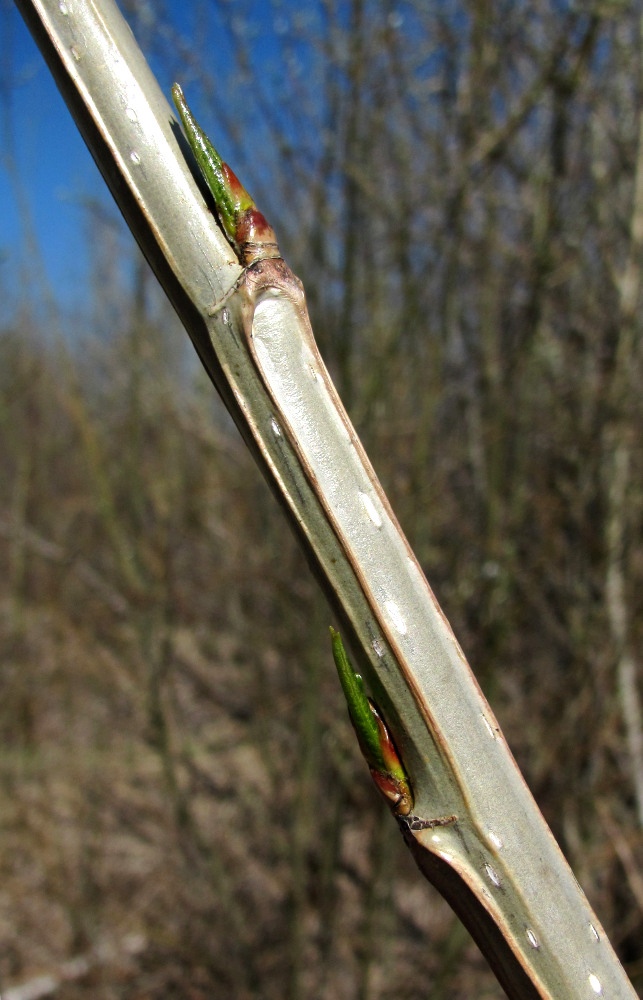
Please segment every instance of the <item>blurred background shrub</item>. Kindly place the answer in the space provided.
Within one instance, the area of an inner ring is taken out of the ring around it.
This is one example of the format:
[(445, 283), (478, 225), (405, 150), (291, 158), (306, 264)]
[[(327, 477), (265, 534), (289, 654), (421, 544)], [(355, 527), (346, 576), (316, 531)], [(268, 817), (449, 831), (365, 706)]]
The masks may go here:
[[(638, 989), (643, 985), (643, 741), (640, 712), (643, 539), (640, 288), (643, 259), (643, 104), (640, 4), (531, 2), (345, 0), (191, 3), (189, 14), (161, 1), (126, 0), (123, 10), (162, 80), (180, 79), (202, 122), (276, 227), (284, 255), (305, 284), (317, 339), (381, 480), (545, 814)], [(89, 261), (82, 319), (71, 317), (47, 277), (47, 249), (7, 139), (4, 162), (21, 212), (25, 284), (7, 283), (0, 335), (0, 976), (5, 986), (104, 944), (120, 955), (59, 988), (61, 998), (278, 998), (501, 997), (501, 991), (448, 909), (415, 871), (358, 755), (332, 665), (326, 627), (333, 620), (267, 489), (112, 209), (83, 196), (85, 227), (71, 250)], [(1, 98), (7, 115), (16, 96), (8, 47)], [(118, 948), (130, 934), (143, 942), (134, 958)]]

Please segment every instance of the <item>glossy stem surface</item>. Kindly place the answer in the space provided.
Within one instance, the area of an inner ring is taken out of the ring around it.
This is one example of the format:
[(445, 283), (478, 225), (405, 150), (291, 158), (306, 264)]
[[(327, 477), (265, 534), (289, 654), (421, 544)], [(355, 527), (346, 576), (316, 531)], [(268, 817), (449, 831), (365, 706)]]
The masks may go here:
[(636, 997), (634, 991), (528, 791), (489, 708), (398, 524), (333, 386), (315, 344), (299, 282), (281, 259), (260, 259), (245, 269), (207, 206), (195, 180), (193, 153), (113, 0), (16, 0), (123, 214), (183, 322), (205, 366), (299, 536), (334, 605), (362, 673), (381, 708), (414, 792), (413, 815), (397, 818), (421, 870), (440, 889), (476, 939), (509, 996), (575, 1000)]

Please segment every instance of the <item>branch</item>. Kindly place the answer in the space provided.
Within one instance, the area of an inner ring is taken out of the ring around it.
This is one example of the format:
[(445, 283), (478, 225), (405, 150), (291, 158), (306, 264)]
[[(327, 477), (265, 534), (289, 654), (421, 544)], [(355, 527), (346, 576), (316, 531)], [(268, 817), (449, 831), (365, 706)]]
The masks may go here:
[(314, 341), (301, 285), (281, 258), (258, 259), (243, 269), (208, 209), (192, 173), (194, 161), (175, 120), (113, 0), (61, 4), (58, 0), (17, 0), (125, 217), (187, 329), (204, 364), (294, 526), (335, 607), (361, 668), (379, 704), (413, 791), (413, 814), (397, 815), (406, 840), (421, 869), (447, 899), (477, 941), (509, 996), (516, 1000), (635, 996), (602, 930), (527, 789), (492, 714), (400, 528), (329, 377)]

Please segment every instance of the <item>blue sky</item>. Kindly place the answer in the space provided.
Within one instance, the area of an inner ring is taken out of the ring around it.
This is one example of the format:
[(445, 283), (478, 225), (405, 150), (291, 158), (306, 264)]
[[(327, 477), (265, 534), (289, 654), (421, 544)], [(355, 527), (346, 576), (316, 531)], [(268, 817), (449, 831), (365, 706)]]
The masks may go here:
[[(91, 267), (87, 245), (87, 202), (98, 203), (111, 218), (121, 218), (33, 40), (12, 1), (0, 0), (0, 102), (2, 142), (0, 153), (0, 321), (5, 321), (27, 294), (34, 300), (52, 297), (66, 314), (82, 312), (88, 304), (87, 285)], [(274, 32), (261, 30), (261, 11), (257, 8), (255, 51), (267, 68), (274, 53)], [(189, 22), (190, 8), (169, 0), (169, 16), (176, 15), (182, 36), (197, 48), (209, 44), (204, 37), (200, 43), (189, 41), (193, 27)], [(156, 59), (145, 52), (168, 95), (171, 82), (168, 65), (173, 61), (166, 45), (165, 58)], [(225, 126), (221, 121), (217, 144), (226, 156)], [(191, 93), (187, 76), (188, 97), (199, 115), (199, 94)], [(217, 67), (223, 87), (230, 66)], [(225, 51), (224, 45), (218, 47), (217, 62)], [(213, 120), (211, 108), (204, 121)]]
[[(324, 47), (330, 35), (324, 4), (310, 0), (255, 0), (213, 1), (150, 0), (139, 5), (139, 23), (131, 26), (167, 97), (174, 77), (180, 80), (197, 117), (268, 216), (280, 219), (279, 237), (283, 249), (288, 251), (288, 226), (296, 226), (311, 208), (298, 193), (297, 170), (314, 176), (322, 152), (320, 134), (328, 129)], [(88, 239), (91, 223), (86, 204), (96, 205), (120, 226), (119, 259), (125, 261), (133, 244), (42, 58), (11, 0), (0, 0), (0, 322), (26, 301), (55, 301), (62, 310), (61, 323), (66, 326), (69, 315), (79, 315), (90, 306), (89, 285), (98, 241)], [(335, 7), (335, 56), (340, 62), (346, 56), (342, 4)], [(277, 200), (276, 188), (289, 191), (287, 207)], [(235, 62), (235, 31), (245, 56)], [(162, 8), (158, 21), (145, 15)], [(274, 169), (279, 169), (281, 185), (274, 185)], [(396, 30), (403, 19), (399, 13), (395, 15)], [(284, 87), (284, 73), (288, 75), (289, 87)]]
[[(42, 266), (46, 282), (56, 289), (56, 297), (70, 304), (85, 300), (81, 291), (87, 279), (87, 259), (79, 253), (84, 222), (83, 201), (88, 197), (108, 200), (102, 180), (57, 90), (50, 74), (16, 8), (5, 0), (0, 17), (0, 33), (4, 50), (2, 65), (2, 142), (0, 154), (0, 287), (5, 303), (11, 307), (22, 292), (33, 284), (33, 294), (43, 294)], [(35, 260), (19, 205), (27, 212), (27, 220), (39, 244), (41, 260)]]

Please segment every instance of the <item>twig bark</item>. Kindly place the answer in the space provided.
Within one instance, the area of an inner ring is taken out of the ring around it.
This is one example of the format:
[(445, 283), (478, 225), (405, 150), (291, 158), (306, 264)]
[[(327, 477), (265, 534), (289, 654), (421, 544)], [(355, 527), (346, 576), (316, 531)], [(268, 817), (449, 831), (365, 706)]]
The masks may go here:
[(326, 589), (392, 732), (413, 788), (415, 814), (399, 818), (404, 836), (421, 870), (440, 890), (474, 936), (508, 995), (515, 999), (583, 1000), (594, 995), (631, 999), (633, 990), (521, 777), (494, 718), (400, 528), (324, 366), (311, 332), (302, 287), (282, 259), (259, 260), (243, 270), (206, 206), (188, 165), (192, 162), (174, 118), (113, 0), (87, 0), (82, 4), (61, 4), (54, 0), (18, 0), (22, 10), (121, 209), (185, 325), (202, 360), (263, 471), (281, 501)]

